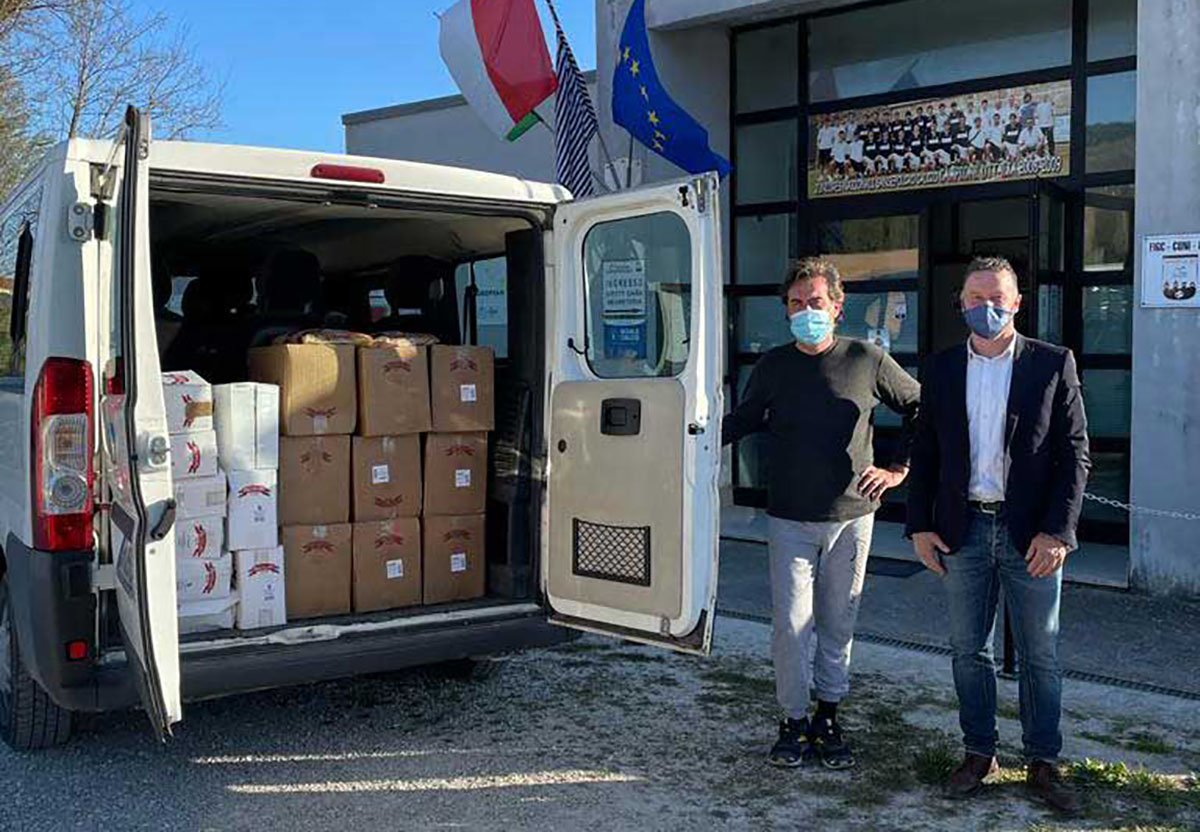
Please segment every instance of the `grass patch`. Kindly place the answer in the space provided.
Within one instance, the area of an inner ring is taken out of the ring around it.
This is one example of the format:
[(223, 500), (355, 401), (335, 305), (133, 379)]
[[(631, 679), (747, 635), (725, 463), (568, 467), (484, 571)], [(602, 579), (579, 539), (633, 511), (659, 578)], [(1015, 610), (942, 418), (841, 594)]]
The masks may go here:
[(1097, 732), (1081, 731), (1080, 736), (1112, 747), (1125, 749), (1147, 754), (1173, 754), (1177, 749), (1162, 736), (1148, 731), (1138, 731), (1123, 735), (1106, 734)]
[(914, 771), (918, 780), (923, 784), (933, 786), (943, 784), (960, 762), (959, 756), (949, 742), (927, 744), (914, 755)]
[(1196, 818), (1195, 813), (1200, 810), (1200, 788), (1195, 777), (1187, 778), (1172, 777), (1138, 766), (1129, 766), (1124, 761), (1113, 762), (1085, 759), (1071, 764), (1067, 770), (1072, 781), (1079, 786), (1092, 816), (1139, 823), (1145, 821), (1177, 821), (1184, 815), (1194, 822)]

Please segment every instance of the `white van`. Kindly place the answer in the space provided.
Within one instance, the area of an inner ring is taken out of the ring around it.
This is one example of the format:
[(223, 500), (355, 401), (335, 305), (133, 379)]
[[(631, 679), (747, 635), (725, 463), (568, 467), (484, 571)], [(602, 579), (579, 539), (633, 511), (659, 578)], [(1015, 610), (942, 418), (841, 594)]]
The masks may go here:
[[(562, 640), (563, 626), (704, 654), (710, 647), (716, 588), (723, 323), (717, 178), (712, 175), (576, 202), (561, 187), (471, 170), (321, 153), (150, 140), (148, 119), (132, 108), (117, 141), (74, 140), (56, 147), (0, 208), (0, 305), (8, 319), (0, 344), (0, 732), (10, 746), (25, 749), (61, 743), (70, 735), (71, 713), (143, 705), (160, 736), (182, 718), (182, 700), (474, 657)], [(383, 326), (432, 332), (450, 343), (486, 343), (497, 349), (497, 428), (492, 437), (486, 597), (475, 601), (289, 623), (277, 629), (179, 635), (176, 616), (173, 489), (160, 373), (192, 368), (220, 383), (246, 377), (246, 350), (282, 332), (320, 326), (376, 331)]]

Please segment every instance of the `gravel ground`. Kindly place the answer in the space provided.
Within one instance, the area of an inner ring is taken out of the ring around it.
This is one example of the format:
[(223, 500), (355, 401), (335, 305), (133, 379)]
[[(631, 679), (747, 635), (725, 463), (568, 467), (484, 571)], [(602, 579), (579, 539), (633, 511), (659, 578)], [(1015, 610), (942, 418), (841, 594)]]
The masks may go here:
[[(190, 705), (173, 741), (160, 748), (137, 712), (90, 718), (67, 748), (23, 756), (0, 749), (0, 830), (386, 830), (583, 828), (588, 830), (793, 829), (808, 819), (829, 830), (970, 830), (1200, 828), (1200, 792), (1187, 773), (1200, 767), (1200, 703), (1067, 682), (1067, 754), (1107, 761), (1076, 767), (1087, 784), (1088, 817), (1075, 823), (1061, 824), (1023, 799), (1013, 761), (998, 784), (970, 805), (945, 803), (931, 785), (958, 754), (948, 661), (936, 656), (865, 644), (855, 647), (855, 691), (844, 716), (859, 749), (860, 770), (850, 776), (811, 769), (776, 771), (763, 762), (775, 719), (765, 626), (723, 618), (718, 621), (716, 656), (705, 661), (595, 638), (502, 659), (502, 672), (485, 681), (461, 682), (426, 673), (396, 674), (274, 691)], [(1009, 754), (1019, 736), (1013, 684), (1003, 683), (1002, 734)]]

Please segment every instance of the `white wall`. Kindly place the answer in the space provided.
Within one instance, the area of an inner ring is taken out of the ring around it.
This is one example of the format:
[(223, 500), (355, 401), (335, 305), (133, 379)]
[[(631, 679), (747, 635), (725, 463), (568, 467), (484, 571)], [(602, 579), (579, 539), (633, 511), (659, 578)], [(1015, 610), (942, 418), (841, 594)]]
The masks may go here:
[[(1142, 241), (1146, 234), (1200, 233), (1200, 56), (1196, 33), (1200, 31), (1200, 6), (1193, 0), (1139, 0), (1135, 237), (1137, 249), (1133, 319), (1133, 375), (1131, 499), (1135, 504), (1160, 509), (1200, 513), (1200, 370), (1195, 359), (1200, 347), (1200, 309), (1144, 309), (1140, 307)], [(1131, 525), (1131, 562), (1135, 586), (1154, 591), (1200, 595), (1200, 522), (1134, 514)]]

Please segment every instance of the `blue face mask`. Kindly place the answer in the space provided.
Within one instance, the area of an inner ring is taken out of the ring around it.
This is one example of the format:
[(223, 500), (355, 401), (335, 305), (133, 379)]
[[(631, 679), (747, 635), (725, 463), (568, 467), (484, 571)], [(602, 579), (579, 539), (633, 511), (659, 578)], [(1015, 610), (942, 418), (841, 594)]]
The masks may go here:
[(834, 323), (828, 311), (823, 309), (803, 309), (789, 317), (791, 333), (796, 340), (807, 345), (817, 345), (826, 339), (834, 329)]
[(973, 333), (987, 340), (994, 339), (1000, 335), (1012, 320), (1016, 310), (1009, 309), (989, 303), (985, 303), (974, 307), (964, 309), (963, 313), (965, 321)]

